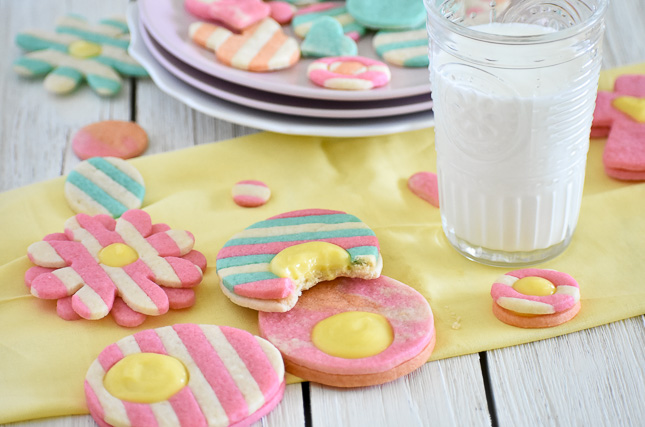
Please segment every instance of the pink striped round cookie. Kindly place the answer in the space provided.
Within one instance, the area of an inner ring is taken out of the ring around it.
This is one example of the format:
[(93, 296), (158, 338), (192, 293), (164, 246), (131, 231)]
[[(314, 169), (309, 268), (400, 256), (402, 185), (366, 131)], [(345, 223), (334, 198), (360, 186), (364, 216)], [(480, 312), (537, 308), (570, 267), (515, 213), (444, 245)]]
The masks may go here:
[(259, 312), (259, 322), (260, 334), (276, 346), (282, 354), (287, 371), (304, 379), (338, 387), (359, 387), (385, 383), (412, 372), (428, 360), (434, 348), (435, 340), (435, 329), (432, 311), (426, 299), (411, 287), (385, 276), (370, 280), (341, 278), (319, 284), (302, 295), (294, 308), (285, 313)]
[(492, 286), (491, 293), (493, 300), (493, 312), (502, 322), (516, 326), (526, 328), (538, 328), (556, 326), (569, 320), (575, 316), (580, 309), (580, 292), (578, 283), (568, 274), (552, 270), (532, 268), (510, 271), (499, 277)]
[(261, 0), (185, 0), (184, 4), (187, 11), (200, 19), (214, 20), (220, 22), (237, 31), (240, 31), (250, 26), (267, 17), (270, 13), (270, 6)]
[(266, 18), (258, 23), (247, 28), (240, 34), (236, 34), (223, 27), (204, 22), (193, 23), (189, 28), (190, 38), (198, 45), (215, 52), (216, 58), (225, 65), (244, 70), (259, 72), (275, 71), (293, 66), (300, 58), (300, 49), (297, 41), (284, 33), (281, 26), (274, 19)]
[(90, 413), (99, 425), (140, 426), (172, 425), (177, 426), (248, 426), (270, 412), (281, 400), (285, 389), (284, 366), (279, 351), (269, 342), (246, 331), (226, 326), (187, 324), (176, 325), (146, 330), (124, 338), (105, 348), (91, 365), (85, 377), (85, 396)]
[(330, 89), (345, 90), (368, 90), (386, 85), (390, 81), (391, 75), (389, 68), (385, 63), (368, 58), (357, 56), (351, 56), (347, 57), (328, 57), (319, 59), (311, 63), (307, 70), (307, 74), (310, 80), (317, 85)]
[(244, 180), (236, 183), (232, 189), (232, 194), (234, 202), (238, 205), (244, 207), (257, 207), (265, 204), (269, 199), (271, 195), (271, 190), (265, 183), (255, 180)]

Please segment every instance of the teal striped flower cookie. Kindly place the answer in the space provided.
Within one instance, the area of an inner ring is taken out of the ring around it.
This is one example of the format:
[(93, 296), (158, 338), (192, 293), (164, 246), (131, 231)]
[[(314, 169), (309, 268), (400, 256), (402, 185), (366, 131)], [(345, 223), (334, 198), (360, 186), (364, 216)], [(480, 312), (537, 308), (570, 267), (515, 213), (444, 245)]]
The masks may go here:
[(122, 84), (121, 76), (136, 77), (148, 76), (146, 70), (130, 57), (127, 51), (129, 44), (129, 34), (126, 22), (121, 18), (104, 19), (94, 26), (81, 17), (74, 15), (69, 15), (59, 19), (54, 33), (40, 30), (26, 30), (16, 35), (16, 44), (28, 53), (14, 61), (13, 67), (15, 72), (26, 77), (36, 77), (45, 76), (44, 85), (47, 91), (57, 94), (66, 94), (72, 92), (84, 81), (100, 96), (113, 96), (120, 91)]
[(124, 160), (114, 157), (93, 157), (80, 163), (68, 174), (65, 184), (64, 192), (69, 205), (77, 213), (85, 213), (90, 215), (105, 214), (115, 218), (120, 217), (125, 211), (141, 207), (145, 193), (144, 179), (136, 168)]
[(376, 33), (372, 40), (373, 47), (380, 58), (391, 64), (404, 67), (426, 67), (429, 65), (428, 48), (428, 36), (425, 24), (414, 29), (400, 31), (382, 30)]

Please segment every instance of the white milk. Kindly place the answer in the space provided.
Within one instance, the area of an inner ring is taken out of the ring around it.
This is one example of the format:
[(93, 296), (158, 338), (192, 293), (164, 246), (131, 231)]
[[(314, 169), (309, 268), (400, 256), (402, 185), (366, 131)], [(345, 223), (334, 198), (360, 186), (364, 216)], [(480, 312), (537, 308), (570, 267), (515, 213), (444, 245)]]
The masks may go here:
[[(479, 64), (475, 67), (466, 64), (443, 50), (434, 49), (432, 84), (436, 130), (436, 144), (441, 213), (444, 230), (451, 243), (463, 252), (477, 258), (481, 251), (532, 252), (567, 244), (576, 226), (582, 194), (590, 128), (596, 92), (599, 67), (585, 56), (563, 63), (540, 68), (520, 69), (504, 69)], [(543, 34), (554, 30), (535, 25), (495, 23), (474, 27), (478, 31), (509, 35)], [(545, 53), (546, 46), (524, 46), (521, 52), (528, 57)]]

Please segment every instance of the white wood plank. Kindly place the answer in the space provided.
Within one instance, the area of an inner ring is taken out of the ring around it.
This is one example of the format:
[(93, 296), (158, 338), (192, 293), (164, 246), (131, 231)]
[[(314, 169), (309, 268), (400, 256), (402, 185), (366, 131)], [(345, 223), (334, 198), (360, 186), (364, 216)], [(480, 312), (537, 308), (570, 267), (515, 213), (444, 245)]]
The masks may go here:
[(406, 376), (389, 383), (378, 386), (352, 389), (341, 389), (310, 383), (312, 425), (319, 426), (368, 426), (373, 427), (398, 425), (403, 426), (427, 426), (431, 425), (478, 426), (491, 425), (487, 405), (479, 358), (477, 354), (426, 363), (417, 370)]

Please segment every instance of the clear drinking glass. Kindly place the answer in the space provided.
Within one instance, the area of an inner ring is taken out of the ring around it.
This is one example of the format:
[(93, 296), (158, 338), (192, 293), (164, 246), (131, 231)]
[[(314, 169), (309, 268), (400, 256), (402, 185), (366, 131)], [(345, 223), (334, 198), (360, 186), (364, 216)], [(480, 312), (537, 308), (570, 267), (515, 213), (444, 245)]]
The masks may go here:
[(601, 62), (601, 49), (607, 0), (425, 0), (430, 41), (430, 76), (434, 106), (438, 179), (442, 225), (447, 238), (458, 251), (467, 257), (485, 264), (504, 266), (534, 264), (557, 256), (568, 246), (577, 223), (581, 202), (590, 132)]

